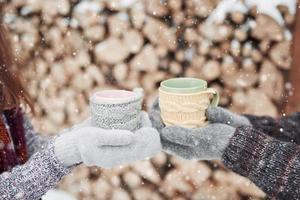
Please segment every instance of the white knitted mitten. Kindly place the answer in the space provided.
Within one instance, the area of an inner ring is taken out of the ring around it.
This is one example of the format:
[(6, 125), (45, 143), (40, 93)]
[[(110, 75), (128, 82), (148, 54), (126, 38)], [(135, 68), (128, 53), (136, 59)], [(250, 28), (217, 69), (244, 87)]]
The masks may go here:
[(161, 146), (159, 134), (155, 129), (151, 128), (151, 123), (146, 112), (142, 112), (140, 118), (141, 128), (134, 133), (126, 130), (107, 130), (90, 126), (90, 120), (88, 120), (83, 123), (63, 132), (60, 136), (55, 139), (55, 152), (57, 157), (64, 165), (69, 166), (83, 162), (85, 164), (89, 166), (96, 166), (108, 168), (127, 163), (147, 158), (152, 156), (161, 151)]

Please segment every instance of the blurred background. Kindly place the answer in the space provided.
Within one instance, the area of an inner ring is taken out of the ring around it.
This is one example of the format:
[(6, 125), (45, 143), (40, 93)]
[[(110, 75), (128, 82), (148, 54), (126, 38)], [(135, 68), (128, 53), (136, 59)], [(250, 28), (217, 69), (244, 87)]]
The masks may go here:
[[(285, 115), (285, 108), (289, 99), (293, 94), (295, 83), (291, 81), (292, 59), (291, 52), (297, 0), (48, 0), (0, 0), (1, 13), (11, 32), (22, 73), (26, 81), (26, 85), (36, 104), (35, 126), (42, 134), (55, 135), (62, 129), (82, 120), (89, 114), (88, 103), (89, 96), (93, 91), (108, 88), (132, 89), (136, 87), (145, 88), (145, 109), (149, 108), (156, 95), (160, 81), (172, 77), (184, 76), (195, 77), (207, 80), (210, 86), (216, 88), (221, 94), (221, 105), (239, 113), (276, 116)], [(59, 188), (75, 196), (78, 200), (91, 199), (144, 199), (149, 200), (172, 199), (234, 200), (243, 199), (264, 199), (265, 195), (250, 181), (229, 171), (219, 162), (199, 162), (182, 160), (162, 153), (148, 161), (142, 161), (108, 170), (92, 167), (79, 166), (62, 181)]]

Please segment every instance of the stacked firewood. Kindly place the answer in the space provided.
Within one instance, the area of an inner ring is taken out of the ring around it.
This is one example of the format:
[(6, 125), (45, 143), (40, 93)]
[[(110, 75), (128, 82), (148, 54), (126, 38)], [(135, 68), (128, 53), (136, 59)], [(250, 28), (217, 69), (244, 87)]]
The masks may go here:
[[(270, 16), (259, 12), (255, 6), (244, 12), (236, 11), (228, 12), (223, 23), (207, 20), (222, 2), (218, 0), (55, 0), (48, 1), (38, 0), (12, 0), (3, 3), (5, 12), (4, 19), (11, 31), (16, 53), (30, 93), (36, 103), (35, 125), (44, 133), (56, 133), (62, 128), (78, 122), (89, 115), (88, 100), (91, 93), (97, 90), (108, 88), (132, 89), (136, 87), (144, 87), (146, 105), (149, 106), (157, 94), (157, 88), (162, 80), (172, 77), (185, 76), (201, 78), (207, 80), (210, 86), (216, 88), (221, 94), (221, 105), (240, 113), (244, 112), (253, 114), (275, 116), (281, 113), (281, 107), (292, 86), (286, 80), (285, 75), (291, 64), (290, 48), (292, 36), (291, 30), (295, 15), (284, 5), (279, 5), (277, 9), (285, 24), (281, 24)], [(219, 162), (196, 162), (184, 161), (162, 153), (150, 161), (144, 161), (110, 170), (103, 170), (96, 168), (79, 167), (62, 182), (61, 187), (76, 195), (80, 199), (240, 199), (244, 197), (263, 198), (264, 194), (248, 180), (228, 171)]]

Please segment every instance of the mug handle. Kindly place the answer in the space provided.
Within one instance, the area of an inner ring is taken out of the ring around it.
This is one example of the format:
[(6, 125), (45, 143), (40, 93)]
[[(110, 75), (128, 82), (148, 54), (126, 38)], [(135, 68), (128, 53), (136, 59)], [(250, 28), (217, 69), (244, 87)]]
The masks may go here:
[(218, 92), (213, 88), (206, 88), (208, 89), (204, 91), (207, 93), (211, 93), (213, 94), (213, 98), (210, 104), (212, 106), (217, 106), (219, 102), (220, 98), (220, 96)]

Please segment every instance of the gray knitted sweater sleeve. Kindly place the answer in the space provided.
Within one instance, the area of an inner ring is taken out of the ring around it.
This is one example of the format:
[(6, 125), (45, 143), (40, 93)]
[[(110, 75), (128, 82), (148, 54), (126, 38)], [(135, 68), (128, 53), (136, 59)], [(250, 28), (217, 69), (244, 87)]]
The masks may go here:
[(56, 157), (54, 150), (54, 146), (53, 141), (50, 141), (46, 148), (32, 155), (30, 159), (24, 164), (19, 166), (14, 167), (11, 172), (5, 172), (0, 175), (0, 199), (13, 200), (11, 199), (30, 200), (37, 200), (41, 198), (47, 191), (55, 187), (64, 175), (70, 173), (71, 169), (63, 166)]
[(29, 156), (31, 156), (35, 153), (47, 147), (47, 146), (49, 142), (50, 138), (46, 136), (44, 136), (36, 132), (28, 116), (24, 115), (23, 126), (25, 131), (25, 135), (28, 153)]
[(24, 117), (24, 126), (27, 145), (30, 158), (25, 164), (18, 166), (14, 167), (11, 171), (2, 173), (0, 176), (0, 199), (10, 200), (14, 199), (27, 200), (37, 200), (41, 198), (47, 191), (55, 187), (61, 179), (64, 176), (70, 173), (71, 169), (64, 166), (57, 158), (54, 152), (54, 143), (52, 139), (43, 136), (36, 133), (30, 121), (27, 117)]
[(274, 118), (267, 116), (262, 116), (246, 115), (253, 127), (262, 131), (263, 133), (268, 135), (279, 140), (289, 142), (295, 143), (300, 145), (300, 112), (296, 112), (288, 116), (278, 118)]
[(284, 200), (289, 199), (300, 199), (300, 146), (297, 144), (278, 140), (265, 134), (258, 129), (248, 126), (250, 127), (239, 127), (236, 131), (225, 151), (222, 157), (224, 164), (230, 169), (243, 176), (247, 177), (255, 183), (259, 187), (270, 197), (273, 199), (280, 199)]

